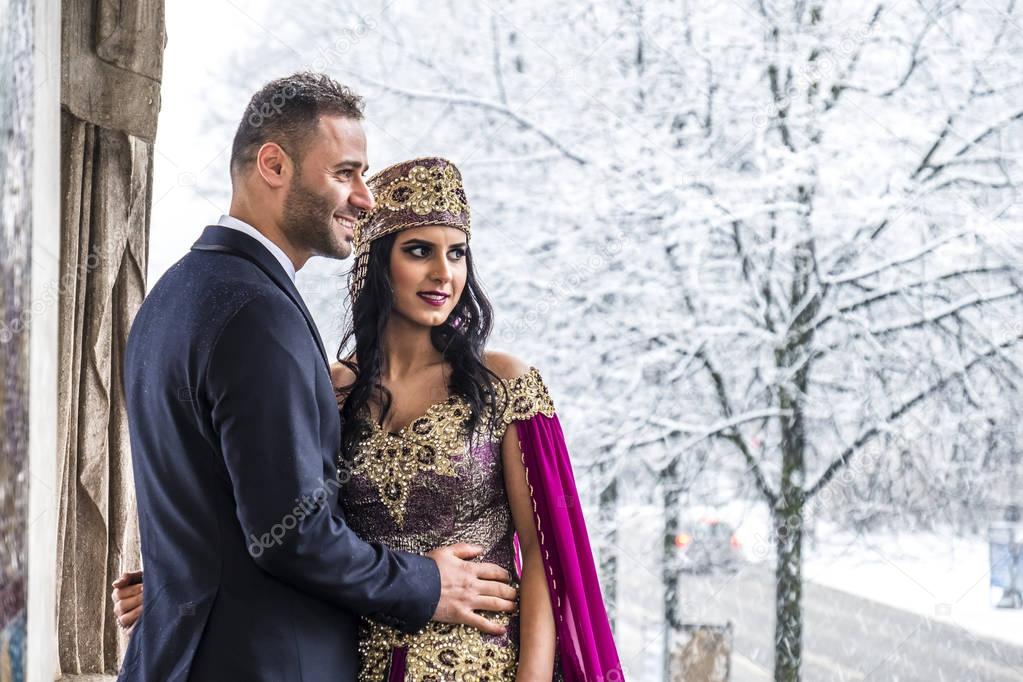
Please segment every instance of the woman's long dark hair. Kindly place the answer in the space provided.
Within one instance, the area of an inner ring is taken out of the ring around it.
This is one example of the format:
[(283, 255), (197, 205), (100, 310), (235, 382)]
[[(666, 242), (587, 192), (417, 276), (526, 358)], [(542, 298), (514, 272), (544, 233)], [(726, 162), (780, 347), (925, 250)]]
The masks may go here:
[[(348, 325), (338, 350), (337, 359), (355, 374), (355, 381), (343, 391), (348, 394), (341, 407), (342, 427), (342, 452), (349, 457), (354, 454), (357, 443), (367, 436), (369, 425), (365, 420), (368, 410), (364, 410), (375, 397), (380, 407), (379, 426), (384, 424), (392, 402), (392, 395), (380, 382), (382, 367), (381, 339), (393, 309), (393, 293), (390, 272), (391, 252), (398, 233), (392, 233), (373, 241), (370, 246), (368, 267), (362, 291), (350, 306)], [(500, 378), (484, 365), (483, 352), (493, 326), (493, 309), (474, 270), (471, 250), (467, 246), (465, 255), (467, 276), (461, 297), (445, 323), (431, 329), (431, 342), (452, 369), (448, 388), (450, 396), (461, 396), (471, 409), (465, 427), (471, 438), (486, 414), (490, 416), (483, 425), (485, 434), (493, 431), (498, 414), (494, 381)], [(354, 349), (346, 352), (354, 339)]]

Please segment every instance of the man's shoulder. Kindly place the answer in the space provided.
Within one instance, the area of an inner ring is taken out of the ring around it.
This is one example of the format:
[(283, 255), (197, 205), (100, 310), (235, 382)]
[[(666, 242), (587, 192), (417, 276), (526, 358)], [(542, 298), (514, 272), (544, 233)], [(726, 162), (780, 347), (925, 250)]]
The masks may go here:
[(205, 258), (203, 253), (192, 251), (168, 269), (147, 295), (137, 317), (138, 323), (163, 331), (174, 330), (193, 339), (201, 345), (200, 338), (217, 338), (229, 324), (266, 328), (268, 320), (285, 329), (292, 323), (305, 334), (306, 326), (302, 312), (291, 298), (257, 266), (243, 258), (217, 254), (217, 258)]
[(221, 337), (230, 330), (233, 336), (243, 338), (249, 343), (261, 343), (280, 344), (285, 346), (297, 344), (311, 338), (305, 317), (293, 300), (271, 283), (270, 286), (245, 289), (244, 295), (233, 299), (232, 304), (218, 315), (216, 325), (221, 330), (216, 336)]
[(231, 254), (190, 251), (164, 274), (153, 288), (153, 293), (163, 290), (184, 295), (211, 311), (222, 308), (235, 309), (241, 304), (257, 296), (282, 302), (291, 302), (290, 297), (256, 264), (245, 258)]
[(202, 277), (207, 277), (214, 280), (228, 280), (242, 285), (279, 288), (262, 268), (250, 259), (238, 253), (217, 251), (191, 250), (174, 267), (178, 267), (192, 275)]

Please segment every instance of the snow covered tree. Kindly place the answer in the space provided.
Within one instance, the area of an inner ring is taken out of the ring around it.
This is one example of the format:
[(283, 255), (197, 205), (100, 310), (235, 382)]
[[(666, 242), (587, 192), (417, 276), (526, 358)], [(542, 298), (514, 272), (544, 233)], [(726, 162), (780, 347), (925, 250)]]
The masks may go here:
[[(445, 154), (462, 168), (474, 211), (474, 250), (502, 317), (496, 341), (544, 368), (558, 394), (589, 503), (595, 505), (605, 586), (614, 602), (615, 514), (623, 473), (640, 466), (651, 470), (668, 512), (665, 538), (672, 537), (678, 491), (693, 486), (694, 473), (714, 469), (746, 476), (773, 511), (776, 584), (775, 680), (798, 681), (802, 646), (802, 548), (808, 514), (855, 509), (855, 501), (835, 502), (835, 481), (870, 454), (855, 473), (890, 483), (885, 505), (898, 502), (899, 461), (926, 459), (933, 470), (959, 474), (918, 478), (920, 503), (962, 485), (974, 467), (1004, 468), (1019, 455), (990, 440), (1015, 413), (1003, 403), (1018, 392), (1023, 295), (1020, 288), (1021, 139), (1019, 10), (1010, 2), (915, 3), (599, 1), (554, 5), (516, 0), (501, 5), (393, 2), (369, 13), (358, 3), (308, 3), (300, 13), (281, 7), (270, 21), (282, 46), (276, 66), (328, 71), (366, 94), (371, 159), (376, 167), (411, 156)], [(677, 625), (675, 574), (666, 568), (667, 623)], [(312, 307), (336, 307), (338, 287), (332, 284)]]

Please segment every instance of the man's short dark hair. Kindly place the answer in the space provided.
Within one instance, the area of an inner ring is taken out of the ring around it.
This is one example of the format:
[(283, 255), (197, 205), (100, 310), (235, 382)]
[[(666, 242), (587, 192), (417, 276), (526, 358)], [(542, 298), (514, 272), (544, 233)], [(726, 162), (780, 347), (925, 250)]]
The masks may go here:
[(359, 120), (363, 119), (363, 99), (350, 89), (324, 74), (304, 72), (270, 81), (252, 97), (237, 129), (233, 143), (230, 167), (232, 176), (253, 162), (260, 147), (267, 142), (276, 142), (298, 163), (311, 134), (315, 131), (318, 119), (321, 115), (334, 115)]

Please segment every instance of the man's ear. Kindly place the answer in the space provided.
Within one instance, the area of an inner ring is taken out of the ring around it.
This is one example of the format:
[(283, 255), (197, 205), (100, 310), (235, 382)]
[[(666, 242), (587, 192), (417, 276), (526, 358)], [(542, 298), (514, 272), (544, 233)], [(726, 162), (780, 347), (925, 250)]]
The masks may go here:
[(272, 187), (277, 188), (287, 186), (289, 177), (293, 172), (293, 165), (292, 160), (278, 143), (268, 142), (262, 145), (257, 153), (255, 161), (257, 170), (265, 182)]

